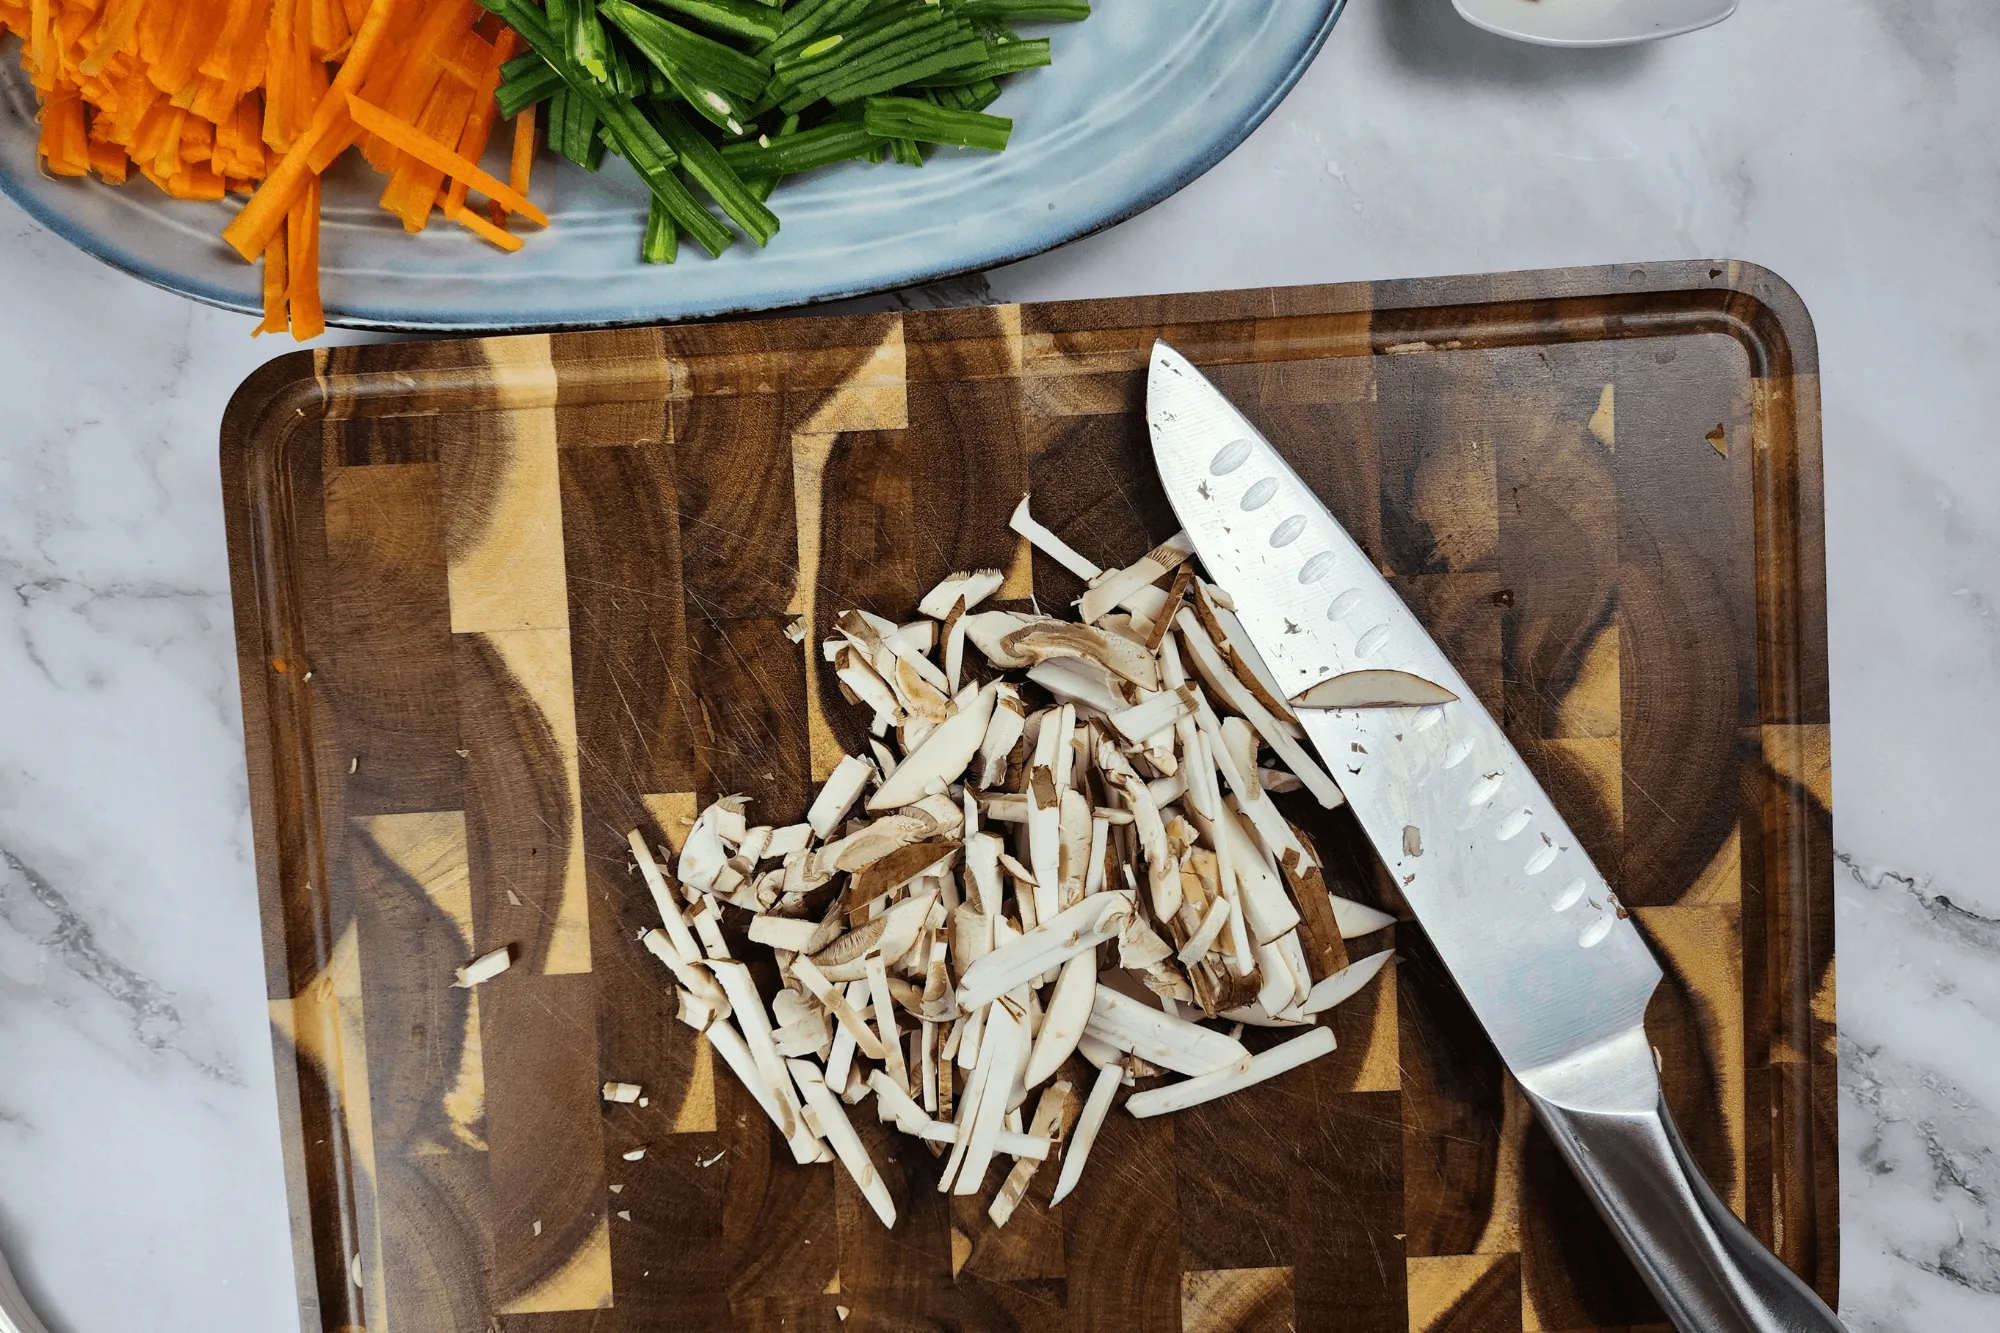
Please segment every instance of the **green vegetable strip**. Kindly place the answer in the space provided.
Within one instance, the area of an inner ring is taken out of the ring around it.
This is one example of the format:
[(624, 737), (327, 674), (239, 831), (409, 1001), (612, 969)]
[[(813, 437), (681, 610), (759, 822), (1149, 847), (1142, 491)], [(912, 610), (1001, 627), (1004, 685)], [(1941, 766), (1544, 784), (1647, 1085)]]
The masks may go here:
[(950, 39), (953, 34), (971, 31), (964, 26), (941, 19), (934, 13), (900, 16), (897, 22), (871, 33), (845, 37), (824, 53), (809, 59), (802, 58), (836, 37), (823, 38), (791, 57), (781, 57), (775, 76), (799, 89), (810, 87), (845, 69), (901, 57)]
[(868, 53), (858, 59), (802, 81), (781, 96), (787, 110), (799, 109), (834, 89), (904, 68), (938, 53), (980, 40), (963, 25), (953, 24), (917, 33)]
[[(767, 202), (782, 177), (774, 175), (746, 178), (745, 185), (759, 200)], [(776, 135), (769, 137), (781, 139), (796, 134), (799, 124), (799, 117), (794, 115), (786, 117)]]
[(965, 0), (959, 7), (960, 14), (967, 19), (982, 19), (1002, 22), (1079, 21), (1089, 18), (1091, 10), (1088, 0)]
[(650, 0), (655, 7), (673, 10), (703, 24), (710, 29), (759, 42), (775, 41), (782, 32), (784, 20), (781, 12), (760, 0)]
[(766, 245), (779, 229), (779, 220), (745, 184), (739, 175), (721, 156), (716, 149), (673, 108), (663, 106), (656, 109), (656, 124), (662, 136), (679, 156), (687, 172), (760, 247)]
[(569, 36), (572, 62), (607, 86), (612, 81), (611, 56), (608, 39), (597, 13), (597, 0), (575, 0)]
[(834, 106), (840, 106), (882, 93), (949, 70), (977, 63), (987, 58), (988, 49), (983, 41), (974, 38), (965, 43), (880, 75), (830, 89), (824, 95)]
[(848, 122), (830, 124), (782, 138), (772, 138), (767, 145), (752, 141), (728, 146), (719, 151), (722, 159), (742, 175), (775, 176), (789, 175), (864, 156), (883, 142), (880, 137), (870, 134), (862, 124)]
[(719, 255), (733, 240), (728, 230), (713, 218), (671, 170), (676, 158), (674, 152), (630, 102), (607, 96), (582, 73), (571, 65), (543, 17), (528, 0), (479, 0), (480, 4), (507, 22), (525, 42), (563, 75), (572, 98), (581, 98), (610, 128), (627, 159), (680, 227), (713, 255)]
[(944, 108), (918, 98), (876, 96), (867, 99), (864, 124), (868, 132), (888, 138), (905, 138), (934, 143), (1001, 151), (1006, 148), (1013, 124), (1012, 119)]
[(997, 83), (988, 80), (968, 87), (940, 89), (935, 94), (942, 105), (965, 111), (981, 111), (998, 99), (1001, 89)]
[(529, 50), (504, 62), (501, 71), (503, 81), (521, 78), (547, 67), (546, 63), (536, 52)]
[(869, 8), (872, 0), (806, 0), (787, 13), (787, 26), (778, 40), (759, 53), (769, 59), (774, 59), (784, 53), (801, 49), (809, 45), (825, 31), (834, 30), (860, 16)]
[(900, 164), (921, 168), (925, 164), (920, 149), (915, 140), (903, 138), (896, 138), (891, 141), (891, 150), (895, 161)]
[(657, 197), (650, 198), (647, 223), (641, 247), (641, 261), (650, 264), (672, 264), (677, 259), (679, 232), (671, 216)]
[(643, 10), (625, 0), (602, 0), (598, 11), (619, 27), (646, 58), (664, 71), (669, 64), (676, 65), (705, 84), (752, 99), (762, 95), (771, 73), (761, 61)]
[(817, 70), (834, 66), (857, 57), (906, 35), (942, 25), (949, 21), (937, 6), (920, 3), (913, 6), (903, 6), (865, 18), (861, 23), (818, 38), (799, 49), (773, 56), (773, 71), (801, 83)]
[(535, 63), (533, 69), (526, 73), (507, 77), (497, 91), (496, 95), (501, 115), (510, 119), (527, 107), (543, 101), (557, 94), (564, 86), (562, 76), (531, 52), (528, 57)]
[(675, 65), (670, 63), (659, 67), (673, 90), (699, 114), (733, 136), (741, 136), (754, 121), (747, 104), (730, 94), (703, 83)]
[(645, 91), (647, 78), (652, 71), (646, 66), (647, 62), (636, 63), (627, 43), (621, 40), (613, 40), (609, 43), (612, 55), (612, 86), (619, 95), (625, 97), (637, 96)]
[(926, 88), (961, 87), (1052, 64), (1049, 39), (1013, 40), (1003, 45), (989, 44), (990, 55), (986, 60), (976, 65), (953, 70), (909, 85)]

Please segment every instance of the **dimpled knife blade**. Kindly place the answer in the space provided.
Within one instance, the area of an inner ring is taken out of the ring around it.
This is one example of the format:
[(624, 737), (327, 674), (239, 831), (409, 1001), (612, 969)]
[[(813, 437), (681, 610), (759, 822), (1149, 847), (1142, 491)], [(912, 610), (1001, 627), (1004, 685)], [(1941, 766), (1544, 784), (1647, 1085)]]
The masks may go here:
[[(1661, 973), (1657, 963), (1572, 832), (1493, 718), (1371, 561), (1265, 438), (1178, 351), (1156, 342), (1150, 363), (1147, 419), (1164, 488), (1212, 580), (1231, 597), (1242, 624), (1288, 697), (1350, 670), (1385, 669), (1409, 672), (1453, 691), (1456, 701), (1418, 708), (1298, 709), (1300, 720), (1372, 842), (1505, 1060), (1532, 1090), (1538, 1071), (1566, 1084), (1585, 1074), (1595, 1050), (1636, 1033)], [(1339, 449), (1331, 439), (1309, 447)]]

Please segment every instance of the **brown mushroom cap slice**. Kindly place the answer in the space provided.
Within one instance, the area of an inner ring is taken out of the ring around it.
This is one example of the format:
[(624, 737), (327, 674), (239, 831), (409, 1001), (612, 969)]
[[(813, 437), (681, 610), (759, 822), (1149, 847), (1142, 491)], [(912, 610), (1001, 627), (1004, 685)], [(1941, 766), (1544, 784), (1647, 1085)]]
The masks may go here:
[(868, 799), (865, 807), (871, 811), (898, 809), (956, 781), (977, 754), (990, 722), (999, 687), (990, 683), (978, 691), (969, 704), (937, 725)]
[(1451, 702), (1459, 698), (1454, 692), (1414, 674), (1398, 670), (1368, 669), (1347, 672), (1323, 681), (1292, 697), (1290, 701), (1296, 708), (1327, 709), (1397, 707), (1417, 707)]

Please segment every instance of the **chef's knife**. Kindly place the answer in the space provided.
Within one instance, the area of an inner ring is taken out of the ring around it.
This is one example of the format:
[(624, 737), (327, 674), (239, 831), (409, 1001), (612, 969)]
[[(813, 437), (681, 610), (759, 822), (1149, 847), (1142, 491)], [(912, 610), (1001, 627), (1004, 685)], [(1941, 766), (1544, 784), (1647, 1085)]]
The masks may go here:
[(1560, 1148), (1669, 1316), (1683, 1333), (1837, 1333), (1841, 1326), (1814, 1293), (1747, 1232), (1694, 1166), (1666, 1111), (1642, 1017), (1662, 973), (1645, 943), (1576, 838), (1493, 718), (1362, 550), (1258, 431), (1179, 352), (1156, 342), (1149, 366), (1148, 419), (1164, 489), (1210, 575), (1229, 595), (1249, 637), (1289, 699), (1349, 671), (1409, 672), (1458, 696), (1429, 706), (1296, 710), (1302, 724), (1453, 976)]

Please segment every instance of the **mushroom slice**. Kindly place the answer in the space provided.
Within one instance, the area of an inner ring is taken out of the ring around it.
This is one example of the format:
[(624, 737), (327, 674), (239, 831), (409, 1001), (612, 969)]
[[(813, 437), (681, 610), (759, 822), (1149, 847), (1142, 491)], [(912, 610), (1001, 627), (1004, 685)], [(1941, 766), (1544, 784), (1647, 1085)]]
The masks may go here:
[(1005, 841), (996, 834), (981, 832), (967, 838), (964, 849), (971, 904), (978, 912), (990, 917), (999, 913), (1005, 886), (1001, 874), (1001, 859), (1004, 854)]
[(668, 935), (655, 928), (647, 931), (641, 938), (642, 945), (672, 971), (679, 984), (714, 1012), (727, 1017), (730, 1005), (725, 994), (706, 969), (706, 960), (698, 956), (691, 960), (685, 957)]
[(977, 760), (975, 785), (983, 789), (990, 789), (999, 785), (1005, 779), (1008, 760), (1025, 728), (1025, 710), (1021, 702), (1018, 687), (1003, 682), (998, 685), (986, 733), (980, 744)]
[(1044, 688), (1061, 703), (1078, 704), (1108, 717), (1131, 706), (1137, 688), (1094, 660), (1082, 657), (1054, 657), (1039, 662), (1028, 670), (1028, 679)]
[(836, 664), (836, 677), (853, 699), (871, 709), (874, 719), (872, 730), (877, 734), (884, 732), (898, 720), (902, 711), (901, 704), (893, 688), (864, 658), (863, 654), (845, 647)]
[(1074, 1190), (1099, 1131), (1112, 1106), (1118, 1088), (1122, 1080), (1122, 1072), (1116, 1063), (1098, 1065), (1096, 1078), (1082, 1111), (1064, 1149), (1061, 1170), (1049, 1205), (1052, 1209)]
[(1147, 784), (1140, 779), (1117, 749), (1108, 742), (1099, 742), (1098, 765), (1106, 780), (1122, 792), (1132, 807), (1134, 826), (1148, 873), (1151, 902), (1155, 917), (1162, 921), (1170, 921), (1178, 910), (1181, 899), (1178, 864), (1172, 851), (1158, 807), (1153, 801)]
[(937, 645), (939, 626), (935, 620), (921, 619), (897, 626), (894, 635), (895, 641), (902, 646), (910, 648), (921, 654), (929, 654)]
[(1228, 898), (1217, 897), (1209, 903), (1197, 929), (1190, 935), (1187, 942), (1177, 953), (1182, 964), (1191, 966), (1200, 961), (1216, 943), (1227, 921), (1232, 908)]
[(901, 848), (941, 835), (948, 836), (962, 828), (963, 816), (957, 804), (941, 794), (934, 794), (890, 814), (885, 814), (839, 840), (825, 844), (814, 855), (815, 869), (823, 873), (861, 870)]
[(840, 1102), (827, 1088), (821, 1070), (808, 1060), (794, 1059), (788, 1062), (788, 1069), (807, 1105), (811, 1107), (830, 1146), (884, 1226), (894, 1228), (897, 1214), (893, 1199)]
[(1009, 520), (1009, 528), (1028, 540), (1032, 546), (1054, 560), (1077, 577), (1088, 582), (1096, 578), (1101, 571), (1099, 566), (1077, 552), (1054, 533), (1033, 518), (1030, 512), (1030, 494), (1024, 494)]
[(454, 987), (470, 989), (508, 970), (511, 965), (511, 946), (502, 946), (456, 969)]
[(1013, 1083), (1019, 1064), (1021, 1043), (1026, 1034), (1023, 1015), (1017, 1013), (1010, 1000), (1003, 998), (995, 1001), (987, 1011), (986, 1032), (982, 1042), (975, 1078), (984, 1076), (976, 1110), (968, 1123), (970, 1130), (952, 1192), (966, 1196), (979, 1192), (1002, 1130)]
[(1194, 554), (1194, 545), (1183, 530), (1169, 538), (1136, 562), (1121, 569), (1103, 571), (1093, 579), (1079, 603), (1079, 616), (1084, 623), (1091, 624), (1119, 605), (1132, 593), (1155, 582), (1183, 564)]
[[(745, 1040), (728, 1021), (718, 1020), (709, 1025), (704, 1032), (712, 1048), (719, 1054), (789, 1142), (802, 1132), (801, 1120), (765, 1081)], [(815, 1150), (805, 1161), (817, 1155)]]
[(1329, 898), (1340, 935), (1345, 940), (1367, 935), (1395, 924), (1396, 918), (1376, 908), (1330, 893)]
[[(989, 1217), (996, 1227), (1004, 1227), (1026, 1192), (1040, 1163), (1036, 1158), (1018, 1158), (989, 1208)], [(1052, 1140), (1058, 1136), (1072, 1099), (1070, 1084), (1058, 1081), (1043, 1092), (1027, 1131), (1029, 1136)]]
[(1091, 660), (1140, 688), (1156, 690), (1161, 686), (1157, 661), (1142, 644), (1098, 628), (1049, 618), (1030, 621), (1005, 635), (998, 644), (1003, 654), (1021, 664), (1032, 665), (1052, 658), (1073, 657)]
[(954, 604), (963, 599), (965, 610), (970, 611), (997, 591), (1005, 582), (1005, 573), (996, 569), (954, 572), (931, 589), (918, 604), (918, 612), (941, 622), (947, 618)]
[[(730, 998), (735, 1020), (758, 1075), (789, 1119), (777, 1122), (786, 1133), (794, 1158), (802, 1164), (812, 1162), (818, 1155), (818, 1144), (800, 1122), (801, 1109), (794, 1088), (776, 1049), (768, 1013), (745, 964), (735, 960), (713, 959), (709, 965)], [(727, 1025), (718, 1022), (710, 1034), (719, 1029)]]
[[(843, 1022), (836, 1032), (826, 1063), (827, 1078), (830, 1085), (846, 1090), (850, 1076), (854, 1071), (853, 1057), (859, 1045), (858, 1040)], [(869, 1004), (867, 983), (865, 979), (846, 984), (841, 993), (848, 1009), (854, 1013), (858, 1025), (865, 1027), (866, 1021), (862, 1014), (863, 1007)], [(879, 1039), (874, 1039), (871, 1032), (871, 1038), (879, 1052)], [(794, 960), (795, 975), (797, 964), (800, 960)]]
[(845, 755), (825, 782), (808, 812), (806, 821), (812, 833), (824, 840), (846, 817), (876, 771), (868, 760), (853, 755)]
[[(1202, 749), (1208, 760), (1221, 775), (1223, 784), (1241, 798), (1255, 780), (1239, 771), (1222, 735), (1220, 721), (1205, 698), (1196, 691), (1196, 718), (1201, 735)], [(1244, 802), (1241, 808), (1265, 843), (1281, 855), (1284, 849), (1296, 847), (1289, 825), (1276, 810), (1275, 803), (1259, 799)]]
[(895, 810), (956, 781), (977, 754), (989, 727), (999, 686), (990, 683), (976, 693), (968, 705), (939, 724), (865, 802), (869, 811)]
[(1454, 692), (1414, 674), (1398, 670), (1370, 669), (1346, 672), (1323, 681), (1292, 697), (1290, 701), (1297, 708), (1322, 709), (1399, 707), (1417, 707), (1451, 702), (1459, 698)]
[(1125, 968), (1143, 971), (1151, 968), (1173, 955), (1173, 949), (1139, 913), (1135, 912), (1126, 921), (1119, 938), (1119, 965)]
[[(871, 663), (878, 673), (901, 691), (905, 667), (942, 699), (947, 683), (943, 671), (925, 656), (924, 651), (905, 640), (900, 627), (890, 622), (880, 622), (863, 612), (850, 610), (836, 620), (836, 627), (850, 642), (872, 655)], [(895, 658), (895, 666), (884, 658)]]
[(1225, 805), (1223, 817), (1215, 821), (1213, 837), (1218, 840), (1228, 838), (1230, 858), (1240, 890), (1246, 923), (1256, 944), (1265, 946), (1295, 928), (1302, 918), (1286, 892), (1283, 881), (1264, 850), (1243, 826), (1239, 807), (1233, 797)]
[(1191, 607), (1217, 649), (1219, 655), (1242, 685), (1294, 736), (1302, 738), (1303, 734), (1271, 672), (1220, 590), (1205, 582), (1198, 582)]
[(801, 956), (791, 962), (791, 975), (830, 1012), (866, 1058), (879, 1061), (886, 1058), (878, 1037), (856, 1010), (847, 1000), (841, 988), (824, 975), (809, 957)]
[(1348, 967), (1349, 959), (1315, 850), (1307, 836), (1295, 828), (1295, 833), (1306, 853), (1304, 857), (1288, 849), (1280, 859), (1280, 868), (1299, 913), (1298, 935), (1310, 978), (1315, 984)]
[[(702, 811), (689, 831), (682, 847), (676, 873), (682, 885), (702, 893), (711, 892), (731, 856), (722, 834), (722, 824), (731, 816), (738, 820), (747, 798), (732, 795), (716, 801)], [(734, 810), (727, 808), (734, 802)]]
[(1085, 882), (1089, 873), (1094, 824), (1089, 801), (1076, 789), (1062, 791), (1058, 829), (1059, 869), (1057, 905), (1061, 909), (1073, 906), (1085, 897)]
[(967, 614), (962, 620), (967, 637), (994, 666), (1006, 669), (1019, 669), (1034, 665), (1031, 660), (1012, 655), (1003, 645), (1010, 635), (1035, 623), (1035, 618), (1008, 611), (988, 611)]
[(1258, 782), (1266, 792), (1281, 794), (1303, 789), (1303, 783), (1293, 775), (1278, 769), (1266, 768), (1258, 768), (1257, 773)]
[(1392, 951), (1384, 950), (1355, 962), (1343, 970), (1315, 983), (1299, 1011), (1307, 1015), (1314, 1015), (1332, 1008), (1350, 998), (1378, 974), (1390, 959)]
[(1231, 1068), (1134, 1094), (1126, 1103), (1126, 1110), (1136, 1117), (1144, 1118), (1182, 1110), (1235, 1092), (1291, 1070), (1333, 1051), (1336, 1045), (1333, 1030), (1318, 1027), (1251, 1057), (1244, 1069)]
[(1055, 1073), (1074, 1050), (1082, 1035), (1094, 1003), (1097, 972), (1095, 950), (1091, 949), (1069, 958), (1062, 966), (1060, 974), (1050, 993), (1022, 1078), (1027, 1089), (1037, 1087)]
[(1334, 808), (1345, 801), (1334, 782), (1225, 663), (1191, 608), (1183, 607), (1177, 614), (1177, 628), (1203, 676), (1225, 701), (1248, 721), (1325, 808)]
[(764, 849), (763, 855), (765, 859), (781, 859), (794, 853), (806, 850), (811, 844), (815, 832), (807, 822), (773, 828)]
[(690, 932), (680, 907), (661, 869), (638, 829), (628, 832), (628, 844), (662, 918), (669, 939), (683, 961), (691, 963), (701, 960), (703, 954)]
[(1099, 983), (1087, 1027), (1088, 1034), (1150, 1062), (1185, 1074), (1204, 1074), (1243, 1066), (1251, 1058), (1241, 1043), (1225, 1035), (1170, 1015)]
[(818, 929), (818, 923), (808, 919), (789, 918), (760, 914), (753, 916), (748, 929), (748, 938), (754, 942), (796, 953), (802, 953), (811, 946)]
[(812, 961), (830, 981), (847, 982), (861, 979), (867, 975), (867, 955), (879, 951), (885, 963), (894, 963), (914, 945), (938, 892), (934, 889), (922, 895), (914, 896), (896, 904), (887, 911), (840, 937), (812, 956)]
[(947, 839), (913, 844), (899, 848), (869, 865), (854, 872), (840, 899), (842, 909), (849, 913), (850, 921), (858, 923), (858, 914), (872, 902), (896, 891), (947, 863), (961, 848), (959, 841)]
[(1182, 718), (1192, 715), (1194, 708), (1191, 698), (1179, 691), (1161, 691), (1149, 695), (1136, 705), (1111, 714), (1109, 718), (1111, 725), (1128, 740), (1136, 744), (1146, 742), (1160, 732), (1172, 727)]
[(907, 1092), (910, 1087), (908, 1068), (903, 1054), (902, 1044), (884, 961), (880, 954), (869, 954), (864, 964), (886, 1069), (888, 1076)]
[(1270, 1028), (1298, 1028), (1312, 1025), (1309, 1018), (1278, 1017), (1267, 1013), (1260, 1004), (1254, 1003), (1227, 1011), (1217, 1017), (1247, 1026)]
[(975, 1010), (1076, 956), (1118, 937), (1125, 920), (1135, 908), (1131, 894), (1122, 891), (1093, 895), (967, 965), (960, 979), (958, 1002), (962, 1009)]
[(961, 601), (954, 604), (944, 624), (943, 634), (944, 642), (943, 660), (948, 687), (954, 692), (959, 690), (963, 675), (964, 647), (967, 637), (963, 620), (966, 613), (965, 604)]
[[(1259, 771), (1256, 761), (1259, 741), (1254, 729), (1240, 717), (1231, 716), (1221, 720), (1221, 736), (1238, 771), (1248, 779)], [(1260, 781), (1247, 781), (1243, 799), (1262, 799), (1264, 794)]]

